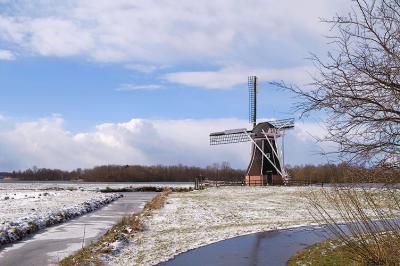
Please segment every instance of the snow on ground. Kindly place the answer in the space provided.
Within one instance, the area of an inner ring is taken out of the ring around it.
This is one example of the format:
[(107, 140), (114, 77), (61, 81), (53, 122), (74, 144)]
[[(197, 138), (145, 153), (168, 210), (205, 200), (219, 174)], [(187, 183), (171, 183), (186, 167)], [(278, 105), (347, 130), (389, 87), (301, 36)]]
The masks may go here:
[(317, 190), (321, 188), (297, 187), (221, 187), (219, 188), (210, 188), (205, 190), (182, 193), (171, 193), (164, 208), (154, 211), (152, 215), (144, 218), (144, 223), (147, 227), (145, 231), (135, 234), (131, 244), (114, 257), (108, 259), (108, 263), (112, 265), (153, 265), (169, 259), (182, 252), (225, 239), (241, 235), (263, 231), (312, 224), (313, 220), (307, 209), (307, 201), (302, 194), (311, 189)]
[(50, 190), (46, 191), (42, 190), (21, 190), (10, 189), (6, 190), (0, 190), (0, 245), (10, 243), (18, 240), (31, 233), (33, 233), (40, 229), (72, 218), (92, 211), (101, 207), (119, 198), (120, 194), (107, 194), (91, 191), (86, 191)]
[(164, 187), (182, 188), (186, 188), (193, 187), (193, 183), (174, 183), (176, 182), (154, 183), (149, 182), (147, 183), (131, 183), (127, 182), (121, 183), (100, 183), (70, 182), (31, 182), (24, 182), (2, 183), (0, 181), (0, 190), (8, 190), (12, 189), (21, 190), (50, 190), (54, 189), (73, 190), (82, 190), (97, 191), (108, 188), (117, 189), (130, 188), (149, 187), (166, 188)]

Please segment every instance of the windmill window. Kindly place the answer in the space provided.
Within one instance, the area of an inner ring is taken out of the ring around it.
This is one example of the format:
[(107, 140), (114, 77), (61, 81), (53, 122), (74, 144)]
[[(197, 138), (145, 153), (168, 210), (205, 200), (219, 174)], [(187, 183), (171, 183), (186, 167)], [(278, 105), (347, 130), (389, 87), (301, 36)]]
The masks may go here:
[(270, 158), (270, 153), (266, 153), (266, 157), (269, 158)]

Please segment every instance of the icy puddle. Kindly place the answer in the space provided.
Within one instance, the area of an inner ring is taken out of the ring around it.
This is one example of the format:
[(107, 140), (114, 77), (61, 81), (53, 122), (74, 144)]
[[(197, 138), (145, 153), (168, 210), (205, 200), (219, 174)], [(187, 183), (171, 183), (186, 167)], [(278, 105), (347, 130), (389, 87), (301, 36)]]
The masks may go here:
[(91, 242), (96, 240), (118, 221), (126, 214), (139, 211), (143, 208), (144, 204), (157, 194), (152, 192), (135, 192), (131, 193), (123, 193), (124, 197), (96, 211), (56, 226), (50, 227), (36, 234), (32, 237), (6, 247), (0, 251), (0, 265), (5, 266), (17, 265), (21, 266), (28, 265), (30, 266), (55, 265), (63, 258), (73, 253), (84, 245), (90, 244)]

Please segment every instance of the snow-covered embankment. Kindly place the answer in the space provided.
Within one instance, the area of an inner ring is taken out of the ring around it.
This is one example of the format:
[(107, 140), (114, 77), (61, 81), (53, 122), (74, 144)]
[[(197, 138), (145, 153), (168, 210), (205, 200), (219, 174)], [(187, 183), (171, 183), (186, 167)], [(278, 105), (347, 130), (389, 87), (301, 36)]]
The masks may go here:
[(8, 190), (0, 192), (0, 245), (8, 244), (19, 240), (26, 236), (46, 227), (56, 224), (64, 222), (72, 218), (91, 212), (120, 198), (123, 195), (117, 194), (106, 194), (98, 192), (86, 191), (28, 191)]

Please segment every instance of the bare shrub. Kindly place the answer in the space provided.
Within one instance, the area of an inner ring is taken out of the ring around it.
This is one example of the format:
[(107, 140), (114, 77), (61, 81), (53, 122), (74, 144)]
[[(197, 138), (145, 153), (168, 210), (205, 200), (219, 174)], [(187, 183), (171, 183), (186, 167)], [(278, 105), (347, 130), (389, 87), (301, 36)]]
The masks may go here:
[[(343, 187), (335, 187), (331, 190), (323, 190), (322, 194), (322, 198), (315, 195), (309, 197), (311, 206), (311, 213), (317, 221), (326, 223), (329, 231), (341, 242), (345, 245), (351, 259), (369, 265), (399, 265), (400, 251), (400, 225), (398, 217), (400, 213), (400, 191), (395, 188), (387, 188), (382, 190), (361, 188)], [(326, 202), (330, 208), (327, 208)]]

